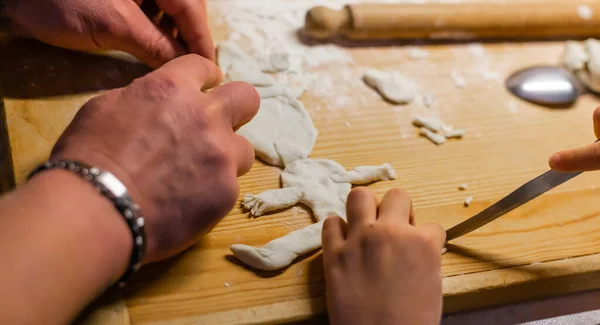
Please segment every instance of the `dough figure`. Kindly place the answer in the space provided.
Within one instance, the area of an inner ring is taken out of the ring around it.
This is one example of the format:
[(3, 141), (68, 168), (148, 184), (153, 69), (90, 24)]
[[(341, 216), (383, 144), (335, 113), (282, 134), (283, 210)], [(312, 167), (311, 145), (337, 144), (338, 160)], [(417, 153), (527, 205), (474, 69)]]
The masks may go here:
[[(289, 265), (298, 257), (321, 247), (321, 231), (324, 220), (330, 216), (339, 216), (346, 220), (346, 201), (353, 184), (360, 185), (378, 181), (395, 179), (395, 172), (390, 165), (358, 167), (351, 171), (347, 171), (338, 163), (332, 160), (302, 158), (300, 154), (280, 152), (285, 164), (285, 168), (281, 175), (282, 188), (268, 191), (255, 195), (246, 195), (243, 201), (244, 207), (250, 210), (253, 215), (258, 216), (268, 212), (282, 209), (301, 203), (309, 207), (314, 213), (317, 223), (298, 230), (293, 231), (282, 237), (271, 241), (261, 248), (238, 244), (230, 246), (232, 251), (236, 257), (246, 264), (254, 268), (264, 270), (274, 270), (283, 268)], [(287, 150), (294, 147), (289, 144), (282, 144), (275, 147)]]
[[(246, 264), (257, 269), (274, 270), (288, 266), (298, 257), (321, 247), (321, 231), (323, 222), (328, 216), (336, 215), (346, 219), (346, 200), (353, 184), (365, 184), (381, 180), (395, 179), (394, 169), (388, 164), (370, 167), (358, 167), (352, 171), (347, 171), (335, 161), (326, 159), (313, 160), (308, 158), (318, 135), (311, 118), (304, 106), (298, 99), (304, 90), (275, 84), (273, 78), (263, 72), (257, 61), (232, 42), (220, 43), (218, 54), (218, 62), (227, 79), (231, 81), (245, 81), (256, 87), (262, 100), (259, 111), (252, 121), (240, 128), (237, 132), (248, 139), (253, 146), (257, 157), (272, 165), (285, 167), (281, 175), (282, 188), (268, 191), (255, 195), (246, 195), (242, 204), (256, 216), (302, 203), (309, 207), (314, 213), (317, 223), (292, 232), (280, 238), (271, 241), (261, 248), (238, 244), (230, 246), (232, 251), (236, 257)], [(287, 68), (289, 58), (285, 54), (270, 55), (270, 67), (262, 66), (262, 70), (277, 71)], [(393, 91), (403, 86), (395, 83), (389, 89)]]

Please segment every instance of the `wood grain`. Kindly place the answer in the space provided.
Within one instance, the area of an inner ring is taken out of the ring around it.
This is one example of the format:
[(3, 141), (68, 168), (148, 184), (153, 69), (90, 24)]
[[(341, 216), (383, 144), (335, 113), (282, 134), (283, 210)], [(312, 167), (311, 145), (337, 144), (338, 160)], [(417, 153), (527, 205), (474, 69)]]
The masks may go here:
[[(599, 101), (593, 95), (584, 95), (573, 109), (552, 110), (528, 104), (511, 97), (499, 81), (486, 79), (482, 72), (497, 71), (502, 79), (515, 69), (536, 64), (556, 64), (563, 45), (559, 42), (487, 44), (485, 57), (476, 57), (468, 45), (431, 45), (422, 47), (431, 54), (429, 60), (409, 60), (406, 48), (389, 46), (351, 47), (345, 49), (354, 60), (341, 71), (320, 66), (314, 69), (330, 75), (338, 87), (332, 96), (320, 96), (309, 90), (302, 99), (321, 134), (311, 157), (335, 159), (347, 168), (389, 162), (397, 170), (397, 181), (376, 183), (371, 187), (379, 197), (392, 187), (406, 188), (412, 195), (418, 223), (433, 221), (449, 227), (471, 216), (530, 179), (547, 170), (547, 158), (554, 150), (591, 143), (594, 139), (591, 116)], [(255, 219), (236, 207), (213, 231), (194, 247), (176, 258), (143, 269), (125, 297), (131, 324), (263, 324), (302, 321), (324, 312), (324, 286), (320, 254), (316, 252), (280, 272), (253, 272), (232, 258), (228, 248), (233, 243), (259, 245), (312, 222), (309, 214), (302, 206)], [(600, 173), (584, 174), (475, 232), (453, 242), (443, 260), (445, 312), (457, 311), (590, 289), (600, 287), (600, 204), (596, 200)], [(73, 53), (30, 42), (5, 42), (1, 44), (2, 69), (0, 73), (15, 179), (20, 185), (30, 169), (46, 158), (54, 142), (83, 103), (97, 93), (123, 85), (146, 71), (144, 67), (104, 57)], [(416, 113), (428, 112), (417, 103), (406, 106), (392, 106), (358, 81), (367, 66), (399, 71), (418, 82), (422, 92), (434, 94), (436, 99), (432, 108), (445, 122), (467, 129), (465, 139), (437, 146), (420, 137), (410, 122)], [(279, 187), (279, 169), (256, 162), (251, 172), (240, 179), (242, 193), (256, 193)], [(227, 26), (215, 18), (210, 21), (217, 41), (227, 37)], [(449, 76), (454, 68), (466, 77), (467, 87), (459, 90)], [(461, 203), (468, 194), (474, 197), (474, 203), (466, 209)], [(464, 182), (468, 185), (468, 191), (459, 191), (457, 187)], [(350, 100), (341, 106), (338, 99), (351, 95)]]

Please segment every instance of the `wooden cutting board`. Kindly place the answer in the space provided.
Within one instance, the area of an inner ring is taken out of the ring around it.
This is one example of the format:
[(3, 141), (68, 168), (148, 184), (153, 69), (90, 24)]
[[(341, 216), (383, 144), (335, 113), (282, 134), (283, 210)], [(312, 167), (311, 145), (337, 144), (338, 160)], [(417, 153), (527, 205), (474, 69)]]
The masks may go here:
[[(383, 101), (368, 88), (357, 82), (351, 98), (342, 105), (335, 96), (324, 97), (309, 89), (302, 99), (320, 132), (312, 157), (334, 159), (346, 167), (390, 163), (396, 169), (398, 180), (370, 185), (380, 198), (389, 188), (402, 187), (412, 194), (418, 223), (434, 221), (449, 227), (473, 215), (547, 169), (547, 159), (555, 150), (589, 143), (594, 140), (591, 115), (600, 100), (590, 95), (584, 95), (573, 109), (553, 110), (515, 100), (503, 87), (502, 78), (522, 66), (558, 63), (562, 42), (485, 44), (485, 56), (473, 55), (480, 49), (466, 45), (423, 46), (431, 55), (425, 60), (410, 60), (407, 48), (387, 46), (344, 48), (354, 61), (346, 66), (347, 75), (358, 78), (365, 68), (395, 69), (416, 80), (423, 92), (436, 95), (432, 110), (448, 123), (468, 130), (464, 139), (437, 146), (418, 136), (418, 130), (411, 126), (412, 117), (423, 110), (418, 102), (407, 106), (393, 106)], [(324, 313), (324, 286), (320, 254), (316, 252), (280, 272), (255, 272), (244, 267), (232, 257), (228, 247), (234, 243), (261, 245), (294, 229), (311, 223), (310, 216), (302, 206), (254, 219), (237, 206), (215, 229), (192, 249), (173, 260), (144, 268), (124, 298), (127, 309), (120, 304), (103, 308), (89, 320), (104, 324), (242, 324), (283, 323), (308, 319)], [(600, 287), (600, 206), (597, 198), (600, 173), (586, 173), (473, 233), (453, 242), (443, 261), (445, 312), (451, 312), (585, 290)], [(65, 51), (36, 43), (2, 40), (0, 81), (4, 98), (5, 130), (9, 140), (11, 176), (16, 184), (22, 184), (28, 172), (47, 157), (52, 145), (80, 107), (91, 97), (107, 89), (122, 86), (146, 71), (143, 67), (120, 60)], [(279, 169), (256, 162), (251, 172), (241, 179), (241, 194), (279, 188)], [(212, 27), (216, 41), (228, 38), (228, 29), (212, 1), (208, 1)], [(450, 76), (453, 68), (465, 78), (467, 86), (459, 90)], [(479, 70), (484, 62), (488, 70), (500, 72), (500, 81)], [(462, 204), (467, 195), (475, 198), (468, 209)], [(313, 68), (323, 74), (330, 73), (327, 66)], [(458, 185), (468, 184), (468, 191), (458, 191)], [(0, 184), (11, 185), (11, 179)]]

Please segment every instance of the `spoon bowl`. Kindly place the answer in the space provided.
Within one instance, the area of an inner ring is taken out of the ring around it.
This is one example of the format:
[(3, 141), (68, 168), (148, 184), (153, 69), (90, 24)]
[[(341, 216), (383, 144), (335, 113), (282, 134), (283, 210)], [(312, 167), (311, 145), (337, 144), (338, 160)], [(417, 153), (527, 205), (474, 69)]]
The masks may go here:
[(570, 106), (576, 102), (583, 90), (582, 86), (574, 74), (567, 70), (559, 67), (549, 66), (537, 66), (524, 69), (516, 72), (509, 77), (506, 82), (507, 89), (516, 96), (530, 102), (548, 106)]

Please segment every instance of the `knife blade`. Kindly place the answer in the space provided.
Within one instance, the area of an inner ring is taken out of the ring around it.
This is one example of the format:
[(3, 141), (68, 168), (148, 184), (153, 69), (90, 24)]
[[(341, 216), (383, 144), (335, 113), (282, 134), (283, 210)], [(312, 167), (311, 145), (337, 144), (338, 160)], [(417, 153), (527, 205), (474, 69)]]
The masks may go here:
[(473, 231), (481, 227), (544, 193), (581, 174), (581, 172), (573, 172), (567, 173), (550, 170), (528, 182), (517, 189), (499, 201), (478, 214), (455, 226), (446, 231), (447, 237), (446, 241), (450, 241)]

